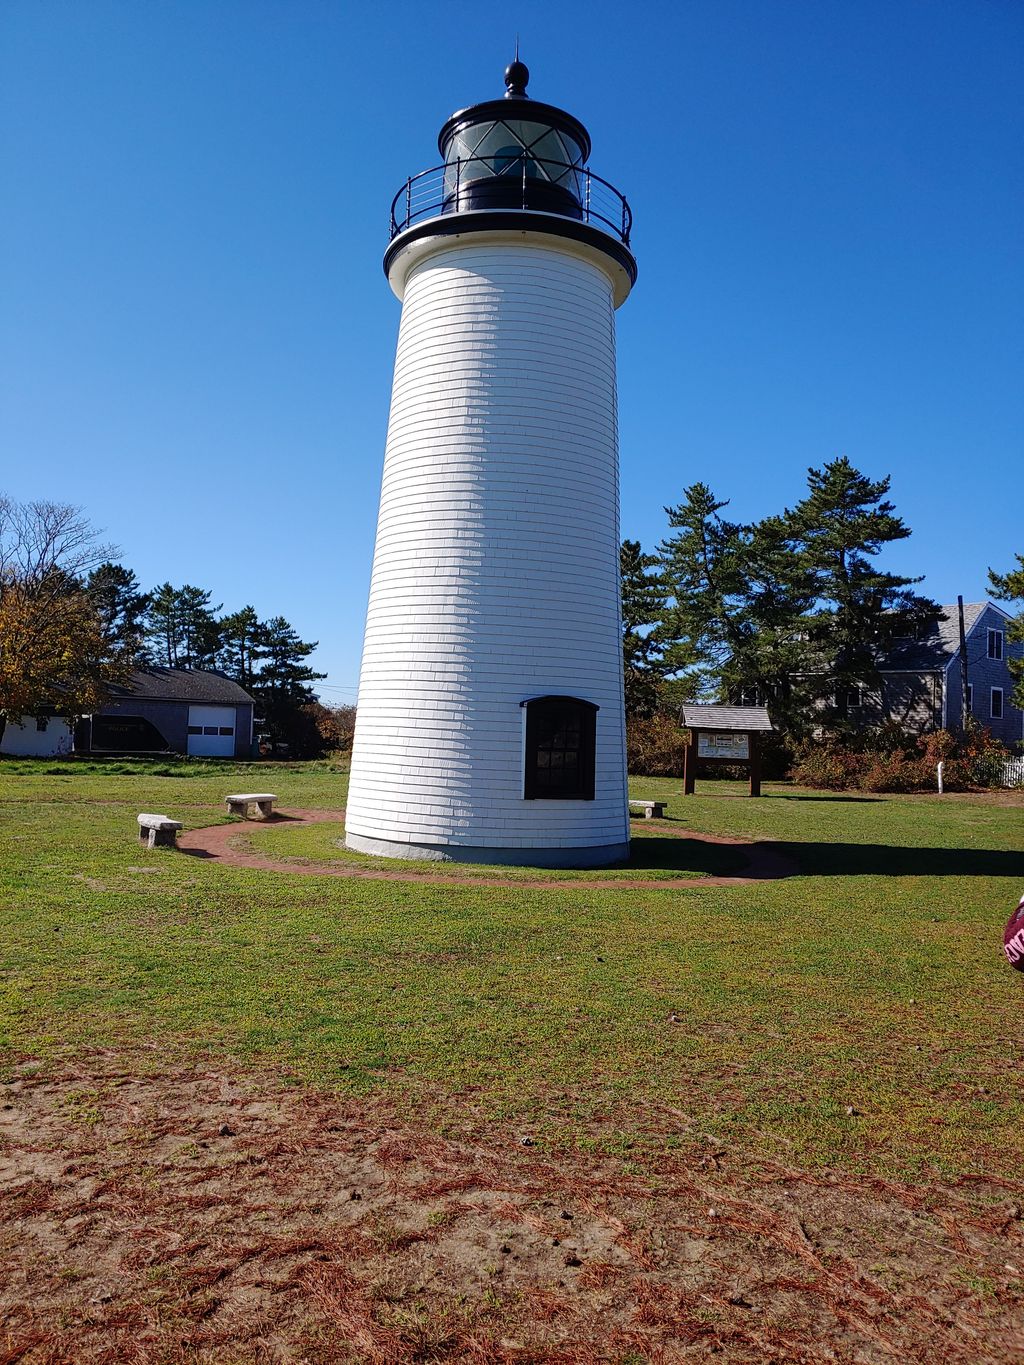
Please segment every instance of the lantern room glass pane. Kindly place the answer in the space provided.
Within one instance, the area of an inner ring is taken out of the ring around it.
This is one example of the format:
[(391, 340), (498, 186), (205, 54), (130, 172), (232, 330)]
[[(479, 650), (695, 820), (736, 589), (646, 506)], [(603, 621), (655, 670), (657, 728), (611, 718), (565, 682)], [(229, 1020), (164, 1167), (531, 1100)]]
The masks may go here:
[(546, 181), (566, 188), (579, 200), (581, 191), (576, 168), (582, 166), (582, 150), (571, 138), (547, 125), (524, 120), (505, 119), (464, 129), (453, 137), (446, 151), (445, 195), (455, 194), (457, 188), (480, 180), (496, 177)]

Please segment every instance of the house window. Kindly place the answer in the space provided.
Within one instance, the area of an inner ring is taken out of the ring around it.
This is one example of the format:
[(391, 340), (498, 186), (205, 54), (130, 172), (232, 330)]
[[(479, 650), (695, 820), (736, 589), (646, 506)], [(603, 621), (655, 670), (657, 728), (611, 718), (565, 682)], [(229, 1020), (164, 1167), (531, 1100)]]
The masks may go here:
[(46, 732), (48, 725), (48, 718), (44, 716), (36, 717), (36, 728), (37, 732)]
[(524, 799), (594, 800), (597, 705), (582, 699), (565, 696), (544, 696), (520, 703), (526, 711), (525, 737)]
[(993, 719), (1001, 719), (1003, 716), (1003, 689), (999, 688), (992, 688), (990, 695), (990, 717)]
[(995, 629), (988, 629), (988, 645), (987, 654), (989, 659), (1000, 660), (1003, 658), (1003, 631)]
[(234, 735), (234, 731), (233, 727), (227, 726), (222, 726), (218, 728), (220, 737), (229, 737)]
[(755, 686), (747, 686), (739, 689), (736, 704), (743, 706), (759, 707), (765, 704), (762, 696), (761, 689)]
[(199, 725), (189, 725), (187, 728), (187, 735), (203, 735), (203, 727)]
[(835, 696), (835, 705), (838, 710), (844, 713), (849, 709), (858, 708), (863, 705), (863, 687), (859, 686), (837, 689)]
[(973, 713), (973, 684), (968, 683), (967, 688), (967, 711)]
[(218, 726), (207, 725), (202, 727), (202, 734), (209, 736), (216, 736), (218, 733)]

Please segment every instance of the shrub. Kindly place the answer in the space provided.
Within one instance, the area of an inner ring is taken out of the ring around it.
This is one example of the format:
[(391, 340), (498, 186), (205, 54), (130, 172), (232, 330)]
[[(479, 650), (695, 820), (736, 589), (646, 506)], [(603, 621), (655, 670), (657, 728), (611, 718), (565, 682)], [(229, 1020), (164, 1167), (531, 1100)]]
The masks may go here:
[(678, 777), (683, 775), (685, 753), (688, 740), (688, 731), (681, 728), (675, 718), (665, 713), (659, 713), (645, 718), (634, 717), (627, 720), (627, 742), (628, 768), (630, 772), (650, 776)]
[(946, 790), (966, 790), (1000, 785), (1002, 765), (1009, 753), (988, 731), (976, 730), (961, 738), (942, 730), (922, 736), (898, 735), (888, 726), (885, 734), (841, 740), (806, 741), (799, 745), (790, 777), (802, 785), (833, 790), (859, 790), (883, 793), (935, 790), (937, 785), (936, 767), (940, 760), (944, 763), (943, 779)]
[(794, 763), (790, 771), (791, 778), (798, 784), (830, 790), (847, 790), (858, 785), (860, 774), (866, 766), (867, 756), (832, 742), (803, 741), (797, 748)]

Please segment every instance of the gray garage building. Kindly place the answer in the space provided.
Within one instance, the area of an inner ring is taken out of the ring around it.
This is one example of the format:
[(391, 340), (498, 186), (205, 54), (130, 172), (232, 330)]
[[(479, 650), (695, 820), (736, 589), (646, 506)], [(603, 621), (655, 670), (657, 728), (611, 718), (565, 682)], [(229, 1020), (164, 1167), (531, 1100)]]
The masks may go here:
[(208, 757), (249, 758), (253, 750), (254, 699), (235, 681), (220, 672), (160, 667), (137, 670), (127, 685), (110, 688), (111, 700), (75, 728), (75, 750), (80, 753), (107, 754), (152, 754), (169, 752)]

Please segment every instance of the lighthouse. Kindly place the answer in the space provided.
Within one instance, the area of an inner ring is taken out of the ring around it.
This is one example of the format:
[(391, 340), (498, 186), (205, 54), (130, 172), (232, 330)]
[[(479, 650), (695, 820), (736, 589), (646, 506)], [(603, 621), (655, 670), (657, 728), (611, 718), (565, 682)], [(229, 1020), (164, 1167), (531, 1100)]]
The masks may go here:
[(620, 610), (615, 315), (636, 280), (628, 202), (589, 167), (590, 136), (576, 116), (527, 95), (528, 69), (517, 59), (505, 70), (505, 94), (453, 114), (439, 131), (440, 165), (409, 178), (394, 198), (384, 272), (402, 306), (361, 672), (346, 826), (347, 848), (382, 856), (557, 867), (596, 867), (628, 858), (629, 832)]

